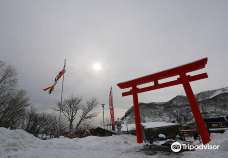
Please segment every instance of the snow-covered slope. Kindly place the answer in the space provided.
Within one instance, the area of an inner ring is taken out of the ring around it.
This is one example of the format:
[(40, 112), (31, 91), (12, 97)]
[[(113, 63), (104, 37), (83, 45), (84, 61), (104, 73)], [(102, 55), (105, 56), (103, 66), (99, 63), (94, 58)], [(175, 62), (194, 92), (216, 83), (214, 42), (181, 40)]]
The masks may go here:
[(170, 104), (176, 106), (180, 106), (186, 104), (188, 104), (188, 100), (186, 96), (179, 95), (175, 97), (168, 102)]
[(228, 87), (224, 87), (226, 88), (222, 88), (214, 90), (210, 90), (202, 92), (199, 93), (195, 95), (196, 99), (199, 101), (212, 98), (220, 94), (227, 93), (228, 93)]

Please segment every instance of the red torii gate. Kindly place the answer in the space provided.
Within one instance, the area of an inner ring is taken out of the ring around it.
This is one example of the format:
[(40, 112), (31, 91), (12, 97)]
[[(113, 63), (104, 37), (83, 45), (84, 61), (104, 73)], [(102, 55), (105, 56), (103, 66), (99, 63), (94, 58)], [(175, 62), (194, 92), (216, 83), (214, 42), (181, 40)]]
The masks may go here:
[[(132, 80), (116, 84), (122, 89), (129, 88), (133, 87), (130, 91), (122, 93), (123, 98), (124, 96), (133, 95), (134, 110), (135, 116), (135, 120), (137, 137), (137, 141), (138, 143), (142, 143), (142, 135), (140, 117), (138, 101), (138, 93), (149, 91), (181, 84), (183, 84), (183, 86), (187, 96), (193, 114), (200, 134), (203, 142), (203, 144), (207, 144), (210, 140), (210, 138), (208, 132), (201, 114), (199, 108), (189, 82), (190, 82), (202, 79), (209, 78), (208, 77), (207, 73), (203, 73), (198, 75), (194, 75), (194, 76), (187, 75), (187, 73), (195, 71), (201, 69), (205, 68), (208, 59), (206, 58), (193, 62), (177, 67), (160, 72), (149, 75)], [(160, 83), (159, 85), (159, 80), (175, 76), (176, 76), (179, 75), (180, 77), (173, 81), (171, 81), (164, 83)], [(155, 85), (143, 88), (137, 88), (137, 86), (143, 84), (148, 83), (153, 81)]]

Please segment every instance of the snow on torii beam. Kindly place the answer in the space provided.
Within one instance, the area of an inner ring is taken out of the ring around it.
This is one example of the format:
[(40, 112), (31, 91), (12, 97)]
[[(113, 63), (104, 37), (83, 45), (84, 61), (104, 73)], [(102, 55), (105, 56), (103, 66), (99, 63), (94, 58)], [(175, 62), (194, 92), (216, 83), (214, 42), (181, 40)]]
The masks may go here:
[[(140, 117), (138, 101), (138, 93), (149, 91), (181, 84), (183, 84), (183, 86), (187, 96), (193, 114), (200, 134), (202, 138), (203, 144), (207, 144), (210, 140), (210, 138), (206, 127), (204, 121), (202, 117), (197, 103), (189, 82), (190, 82), (202, 79), (208, 78), (207, 73), (203, 73), (198, 75), (191, 76), (185, 74), (191, 72), (204, 68), (207, 63), (207, 58), (206, 58), (193, 62), (177, 67), (156, 73), (128, 81), (117, 84), (121, 89), (129, 88), (133, 87), (130, 91), (122, 93), (122, 97), (123, 96), (133, 95), (134, 108), (137, 139), (137, 143), (142, 143), (142, 135)], [(159, 80), (175, 76), (177, 76), (177, 75), (181, 76), (176, 80), (164, 83), (159, 84)], [(137, 88), (138, 85), (149, 83), (150, 82), (154, 82), (154, 85), (152, 86), (147, 87), (143, 88)]]

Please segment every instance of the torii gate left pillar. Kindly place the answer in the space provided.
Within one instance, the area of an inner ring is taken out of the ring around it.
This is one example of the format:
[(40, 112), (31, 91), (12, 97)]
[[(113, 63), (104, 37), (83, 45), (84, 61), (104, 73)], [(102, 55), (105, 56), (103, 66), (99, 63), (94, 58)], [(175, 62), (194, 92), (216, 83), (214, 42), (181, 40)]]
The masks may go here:
[[(137, 141), (138, 143), (142, 143), (142, 132), (141, 127), (140, 116), (138, 100), (138, 93), (149, 91), (181, 84), (183, 85), (185, 91), (194, 117), (200, 134), (202, 138), (203, 144), (207, 144), (210, 140), (210, 138), (205, 124), (199, 109), (194, 95), (190, 85), (190, 82), (202, 79), (207, 78), (207, 73), (203, 73), (198, 75), (192, 76), (187, 76), (187, 73), (190, 72), (198, 70), (204, 68), (207, 62), (207, 58), (205, 58), (200, 60), (184, 65), (174, 68), (153, 74), (132, 80), (117, 84), (121, 89), (128, 88), (132, 87), (131, 91), (125, 92), (121, 95), (124, 96), (133, 95), (134, 110), (135, 116), (136, 131), (137, 137)], [(176, 80), (159, 84), (159, 80), (175, 76), (178, 76), (176, 75), (181, 76)], [(137, 85), (145, 84), (150, 82), (154, 82), (154, 85), (152, 86), (147, 87), (143, 88), (137, 88)]]
[(141, 143), (143, 142), (142, 137), (142, 131), (141, 127), (140, 114), (138, 100), (137, 88), (135, 84), (132, 88), (133, 94), (134, 111), (135, 117), (136, 132), (137, 134), (137, 143)]

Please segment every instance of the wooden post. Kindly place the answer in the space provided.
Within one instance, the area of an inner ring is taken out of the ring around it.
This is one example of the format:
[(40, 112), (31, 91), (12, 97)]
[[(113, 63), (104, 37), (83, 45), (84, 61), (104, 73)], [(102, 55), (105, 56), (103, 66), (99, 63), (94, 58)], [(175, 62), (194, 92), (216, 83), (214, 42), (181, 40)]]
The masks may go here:
[(133, 94), (134, 111), (135, 117), (136, 133), (137, 137), (137, 143), (143, 143), (142, 136), (141, 123), (140, 118), (140, 114), (138, 100), (137, 88), (135, 84), (132, 88)]
[(185, 138), (185, 132), (183, 132), (184, 141), (186, 141)]
[(180, 76), (180, 78), (181, 80), (186, 93), (187, 97), (188, 98), (191, 109), (196, 122), (196, 124), (198, 128), (200, 134), (202, 138), (203, 144), (206, 144), (210, 142), (210, 138), (205, 124), (199, 109), (198, 106), (197, 102), (194, 95), (189, 82), (187, 77), (185, 73), (181, 73)]

